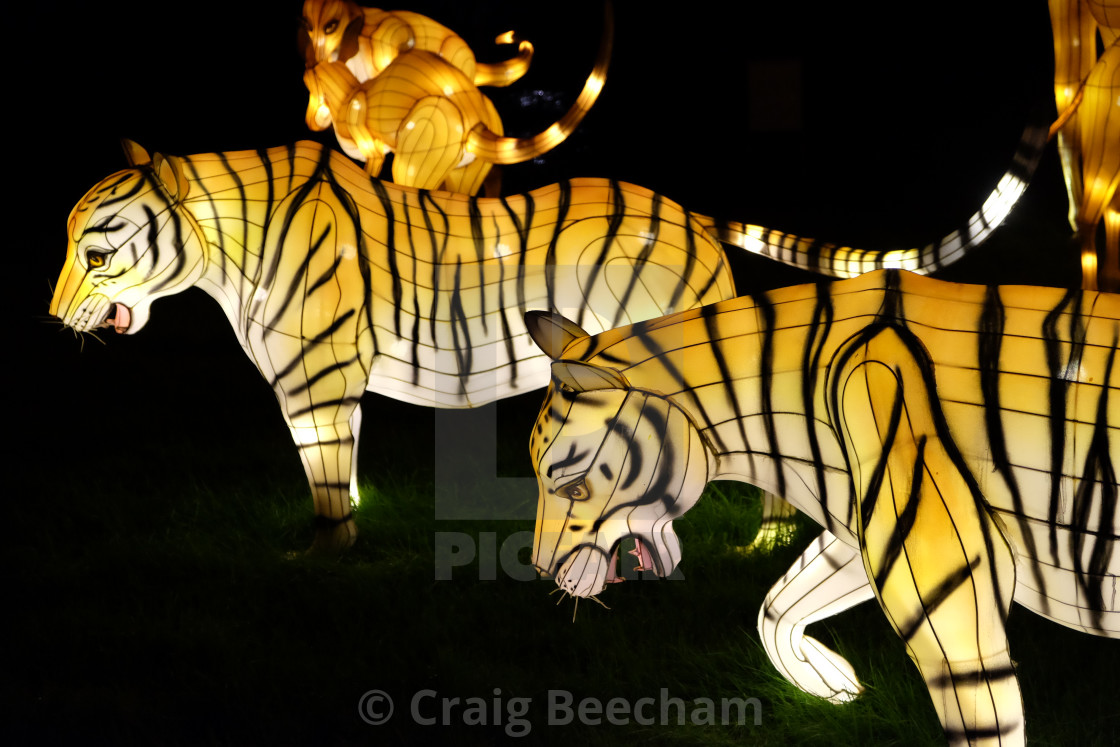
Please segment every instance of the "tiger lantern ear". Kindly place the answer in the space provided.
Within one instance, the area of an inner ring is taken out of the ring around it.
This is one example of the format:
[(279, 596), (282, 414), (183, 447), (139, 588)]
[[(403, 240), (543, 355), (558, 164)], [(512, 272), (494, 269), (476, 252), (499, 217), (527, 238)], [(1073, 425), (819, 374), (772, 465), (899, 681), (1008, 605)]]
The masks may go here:
[(552, 372), (553, 378), (563, 385), (577, 392), (584, 392), (611, 389), (620, 389), (625, 390), (630, 388), (628, 381), (618, 372), (613, 369), (576, 361), (561, 361), (552, 363)]
[(189, 188), (189, 184), (183, 172), (181, 162), (179, 158), (156, 153), (152, 160), (152, 166), (155, 173), (173, 201), (180, 201), (186, 197)]
[(146, 150), (137, 143), (128, 139), (122, 139), (121, 143), (130, 167), (136, 168), (150, 164), (157, 177), (173, 200), (181, 200), (185, 198), (188, 192), (189, 184), (183, 172), (180, 158), (156, 153), (154, 157), (150, 156)]
[(559, 314), (536, 310), (532, 310), (525, 313), (525, 324), (530, 335), (539, 348), (553, 360), (561, 358), (565, 349), (576, 340), (590, 336), (582, 328)]
[(343, 34), (338, 51), (338, 60), (343, 63), (358, 54), (359, 50), (359, 41), (364, 24), (364, 14), (360, 13), (348, 23)]
[(147, 151), (137, 143), (128, 139), (122, 139), (121, 144), (124, 150), (125, 156), (129, 166), (133, 168), (149, 164), (151, 159)]

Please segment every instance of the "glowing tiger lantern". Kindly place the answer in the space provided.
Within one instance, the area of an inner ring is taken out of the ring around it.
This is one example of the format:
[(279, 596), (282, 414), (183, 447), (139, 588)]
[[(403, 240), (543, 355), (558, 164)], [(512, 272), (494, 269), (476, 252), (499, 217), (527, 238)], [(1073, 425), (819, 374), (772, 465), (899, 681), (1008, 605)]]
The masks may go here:
[(957, 285), (890, 270), (839, 282), (786, 288), (691, 310), (590, 336), (569, 320), (537, 312), (527, 315), (526, 328), (552, 360), (552, 381), (529, 441), (540, 490), (532, 561), (570, 595), (595, 596), (616, 576), (617, 550), (623, 539), (636, 538), (642, 566), (667, 577), (682, 559), (672, 522), (695, 504), (708, 480), (740, 479), (781, 495), (824, 527), (825, 531), (770, 592), (758, 617), (762, 643), (775, 666), (800, 690), (839, 702), (852, 699), (861, 689), (849, 662), (804, 634), (805, 626), (876, 597), (920, 671), (951, 744), (1020, 745), (1024, 742), (1023, 707), (1005, 633), (1012, 600), (1068, 628), (1120, 639), (1120, 511), (1116, 477), (1120, 464), (1120, 295), (1034, 287)]
[[(1055, 97), (1059, 111), (1075, 110), (1059, 132), (1059, 147), (1070, 206), (1069, 218), (1080, 242), (1084, 288), (1120, 290), (1120, 125), (1120, 6), (1100, 0), (1050, 0), (1049, 6), (1053, 30), (1055, 57)], [(1096, 234), (1102, 220), (1105, 226), (1105, 248), (1103, 262), (1099, 267)], [(1098, 33), (1105, 51), (1097, 58)]]
[(533, 46), (529, 41), (517, 39), (511, 30), (494, 39), (500, 45), (518, 44), (518, 56), (500, 63), (478, 63), (473, 52), (464, 40), (451, 30), (428, 17), (409, 11), (388, 11), (360, 6), (348, 0), (305, 0), (301, 20), (303, 32), (299, 37), (303, 55), (315, 62), (340, 61), (345, 63), (360, 83), (378, 76), (400, 53), (412, 50), (426, 51), (437, 55), (459, 70), (477, 86), (506, 86), (522, 77), (528, 69), (533, 55)]
[[(318, 524), (315, 550), (345, 548), (356, 536), (350, 508), (358, 499), (353, 459), (360, 423), (360, 396), (367, 389), (410, 403), (445, 408), (473, 407), (546, 385), (548, 361), (530, 342), (522, 320), (528, 309), (551, 309), (575, 315), (579, 324), (597, 331), (736, 295), (723, 242), (819, 272), (845, 276), (896, 263), (928, 273), (959, 257), (982, 233), (952, 234), (931, 247), (880, 253), (812, 241), (759, 226), (719, 221), (686, 209), (642, 187), (604, 179), (576, 179), (501, 199), (418, 190), (372, 179), (344, 156), (309, 141), (263, 150), (151, 157), (135, 143), (125, 145), (133, 168), (111, 175), (92, 188), (69, 215), (66, 259), (49, 311), (80, 333), (106, 328), (132, 335), (146, 324), (153, 301), (197, 285), (220, 303), (240, 343), (278, 397), (311, 484)], [(992, 229), (980, 212), (969, 223)]]
[[(607, 4), (602, 41), (595, 65), (578, 99), (561, 119), (536, 136), (525, 138), (503, 137), (501, 120), (491, 101), (477, 89), (477, 80), (512, 79), (489, 71), (480, 76), (468, 48), (451, 32), (421, 16), (415, 28), (402, 20), (411, 16), (378, 12), (376, 23), (371, 24), (369, 15), (352, 15), (361, 9), (340, 4), (338, 20), (332, 12), (304, 19), (312, 28), (302, 44), (307, 68), (303, 79), (311, 94), (306, 115), (308, 127), (319, 132), (333, 125), (339, 144), (347, 154), (366, 165), (367, 173), (378, 175), (388, 153), (394, 153), (393, 180), (399, 184), (429, 189), (443, 188), (469, 194), (476, 193), (494, 164), (515, 164), (543, 155), (567, 138), (594, 104), (605, 80), (613, 37), (612, 14)], [(350, 18), (339, 39), (341, 18)]]

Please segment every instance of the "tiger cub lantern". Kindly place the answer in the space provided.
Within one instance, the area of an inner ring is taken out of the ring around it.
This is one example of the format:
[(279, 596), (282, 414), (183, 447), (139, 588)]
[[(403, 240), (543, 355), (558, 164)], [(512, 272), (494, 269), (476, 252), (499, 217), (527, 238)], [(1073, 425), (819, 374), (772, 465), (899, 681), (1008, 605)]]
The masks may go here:
[(517, 44), (517, 56), (499, 63), (479, 63), (468, 44), (453, 31), (432, 19), (415, 12), (398, 10), (390, 11), (360, 6), (348, 0), (306, 0), (303, 5), (299, 43), (303, 57), (315, 62), (334, 61), (344, 62), (360, 83), (378, 76), (400, 53), (415, 50), (437, 54), (461, 72), (476, 86), (504, 87), (520, 79), (529, 69), (534, 49), (529, 41), (517, 38), (513, 31), (506, 32), (495, 39), (497, 45)]
[(310, 129), (321, 132), (333, 126), (340, 147), (373, 175), (380, 174), (387, 155), (393, 153), (392, 178), (398, 184), (425, 189), (441, 189), (475, 195), (495, 164), (515, 164), (543, 155), (566, 139), (582, 121), (598, 97), (605, 80), (613, 38), (613, 19), (609, 3), (605, 9), (602, 40), (595, 65), (576, 101), (560, 119), (542, 132), (527, 138), (504, 137), (501, 119), (489, 98), (478, 89), (475, 61), (461, 40), (442, 27), (418, 15), (415, 28), (406, 21), (416, 14), (381, 13), (352, 16), (336, 41), (345, 14), (323, 13), (310, 18), (305, 8), (305, 32), (300, 35), (306, 66), (304, 81), (310, 93), (306, 121)]
[(540, 490), (532, 562), (575, 597), (597, 595), (614, 576), (619, 543), (633, 537), (648, 568), (668, 576), (682, 559), (672, 522), (694, 506), (709, 480), (739, 479), (780, 495), (820, 524), (825, 531), (769, 592), (759, 616), (759, 632), (768, 657), (787, 679), (804, 691), (841, 703), (856, 696), (861, 688), (849, 662), (804, 633), (805, 626), (875, 597), (921, 672), (949, 741), (956, 745), (1019, 745), (1024, 743), (1023, 707), (1005, 631), (1012, 600), (1059, 624), (1100, 636), (1120, 639), (1120, 509), (1116, 471), (1120, 466), (1120, 295), (1036, 287), (961, 286), (888, 269), (849, 280), (792, 287), (710, 305), (589, 336), (569, 320), (537, 312), (528, 314), (527, 329), (552, 362), (552, 381), (529, 441)]

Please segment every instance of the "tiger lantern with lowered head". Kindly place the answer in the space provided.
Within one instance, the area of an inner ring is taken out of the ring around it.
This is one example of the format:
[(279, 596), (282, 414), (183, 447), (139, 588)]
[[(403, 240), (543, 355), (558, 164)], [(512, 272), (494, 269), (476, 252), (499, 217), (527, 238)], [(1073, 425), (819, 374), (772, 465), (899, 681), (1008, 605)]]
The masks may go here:
[(886, 269), (843, 281), (791, 287), (694, 309), (589, 336), (569, 320), (531, 311), (525, 323), (537, 344), (552, 358), (552, 382), (529, 440), (540, 490), (532, 562), (577, 598), (596, 595), (615, 577), (619, 544), (632, 537), (645, 568), (667, 577), (682, 559), (672, 522), (692, 507), (710, 480), (742, 480), (781, 496), (820, 524), (825, 532), (770, 591), (758, 619), (767, 656), (788, 680), (806, 692), (842, 703), (861, 691), (849, 662), (804, 633), (805, 627), (875, 597), (917, 664), (951, 744), (1020, 745), (1024, 742), (1023, 707), (1007, 642), (1006, 623), (1012, 600), (1063, 626), (1120, 639), (1120, 505), (1116, 475), (1120, 464), (1120, 295), (1023, 286), (969, 286)]

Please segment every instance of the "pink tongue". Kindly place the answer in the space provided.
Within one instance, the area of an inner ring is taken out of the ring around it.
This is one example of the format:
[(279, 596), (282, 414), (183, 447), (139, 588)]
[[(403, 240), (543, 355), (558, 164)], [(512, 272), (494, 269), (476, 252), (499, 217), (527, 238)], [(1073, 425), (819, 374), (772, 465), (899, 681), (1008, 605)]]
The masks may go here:
[[(634, 567), (633, 571), (654, 571), (652, 557), (649, 551), (640, 540), (635, 539), (635, 548), (627, 552), (638, 560), (638, 565)], [(606, 583), (621, 583), (626, 579), (617, 575), (618, 555), (617, 547), (610, 561)]]
[(633, 569), (636, 571), (653, 571), (654, 569), (651, 555), (649, 551), (640, 540), (635, 539), (635, 548), (628, 553), (632, 555), (638, 560), (638, 565)]
[(131, 322), (131, 316), (128, 307), (119, 303), (114, 304), (115, 311), (113, 322), (115, 330), (118, 334), (122, 334), (126, 332)]

